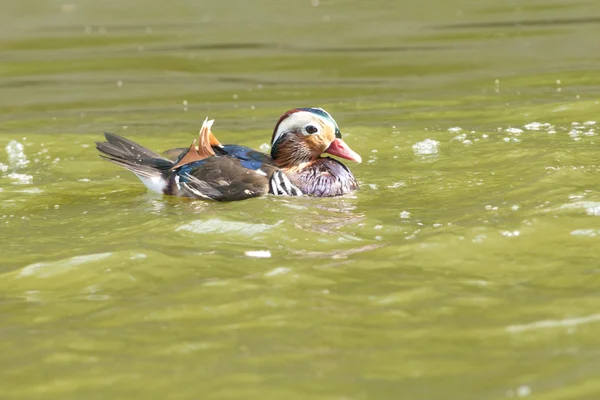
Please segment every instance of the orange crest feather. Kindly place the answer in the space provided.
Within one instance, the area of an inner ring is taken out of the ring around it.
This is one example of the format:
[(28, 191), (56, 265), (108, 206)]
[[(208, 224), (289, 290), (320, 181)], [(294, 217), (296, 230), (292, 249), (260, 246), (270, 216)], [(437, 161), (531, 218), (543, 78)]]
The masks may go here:
[(192, 162), (199, 161), (212, 156), (216, 156), (212, 146), (217, 146), (222, 147), (222, 144), (219, 142), (211, 131), (211, 128), (214, 120), (209, 120), (206, 118), (199, 132), (199, 138), (194, 140), (186, 154), (170, 169), (173, 170)]

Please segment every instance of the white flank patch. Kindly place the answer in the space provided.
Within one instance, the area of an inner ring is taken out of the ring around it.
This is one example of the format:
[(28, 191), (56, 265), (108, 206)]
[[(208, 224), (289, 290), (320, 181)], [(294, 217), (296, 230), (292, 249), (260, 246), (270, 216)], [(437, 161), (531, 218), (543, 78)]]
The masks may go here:
[(160, 176), (147, 177), (141, 176), (136, 174), (138, 177), (147, 188), (157, 193), (162, 194), (164, 193), (164, 190), (167, 186), (167, 182)]

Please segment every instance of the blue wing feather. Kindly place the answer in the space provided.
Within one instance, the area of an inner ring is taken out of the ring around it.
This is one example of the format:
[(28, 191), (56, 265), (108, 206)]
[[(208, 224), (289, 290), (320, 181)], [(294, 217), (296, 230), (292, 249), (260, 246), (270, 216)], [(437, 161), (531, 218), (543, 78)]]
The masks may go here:
[(206, 160), (207, 159), (205, 159), (183, 165), (176, 170), (176, 174), (180, 176), (180, 181), (183, 182), (188, 182), (188, 180), (187, 175), (191, 173), (192, 170), (204, 164)]
[(249, 169), (256, 170), (260, 168), (264, 164), (274, 165), (273, 160), (268, 156), (262, 153), (248, 147), (239, 145), (224, 145), (220, 150), (226, 155), (234, 157), (240, 159), (242, 166)]
[[(253, 170), (258, 170), (265, 164), (274, 165), (273, 160), (268, 156), (260, 152), (248, 147), (239, 145), (225, 145), (219, 148), (214, 148), (218, 156), (226, 156), (233, 157), (240, 160), (240, 164), (245, 168)], [(178, 170), (178, 174), (182, 176), (182, 178), (193, 169), (197, 168), (205, 163), (206, 159), (197, 161), (181, 166)], [(185, 151), (176, 159), (175, 164), (185, 155)]]

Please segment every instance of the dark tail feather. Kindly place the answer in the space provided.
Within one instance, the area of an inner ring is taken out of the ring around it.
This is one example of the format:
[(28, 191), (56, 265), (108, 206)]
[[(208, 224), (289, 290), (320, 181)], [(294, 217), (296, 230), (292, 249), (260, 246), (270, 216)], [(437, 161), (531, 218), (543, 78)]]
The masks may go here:
[(142, 176), (151, 177), (161, 174), (169, 170), (174, 164), (174, 162), (134, 142), (114, 134), (104, 132), (107, 142), (96, 142), (96, 147), (100, 153), (101, 157)]

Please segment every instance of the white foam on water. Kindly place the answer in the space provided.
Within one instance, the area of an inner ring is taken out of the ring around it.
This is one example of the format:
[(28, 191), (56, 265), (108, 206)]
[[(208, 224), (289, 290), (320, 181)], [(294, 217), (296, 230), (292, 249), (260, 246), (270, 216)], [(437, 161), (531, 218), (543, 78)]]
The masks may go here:
[(435, 140), (431, 139), (426, 139), (423, 141), (415, 143), (412, 147), (413, 151), (417, 155), (434, 155), (438, 154), (439, 150), (439, 142)]
[[(559, 207), (559, 209), (571, 209), (584, 208), (595, 207), (600, 206), (600, 202), (588, 201), (576, 201), (576, 202), (565, 204)], [(582, 196), (578, 196), (574, 195), (569, 197), (573, 199), (582, 198)]]
[(587, 214), (593, 216), (600, 216), (600, 202), (588, 201), (576, 201), (576, 202), (565, 204), (557, 208), (560, 209), (584, 209)]
[(260, 258), (270, 258), (271, 256), (271, 252), (268, 250), (256, 250), (252, 251), (247, 251), (246, 250), (245, 255), (249, 257)]
[(549, 129), (554, 127), (551, 124), (547, 123), (535, 122), (532, 122), (523, 126), (526, 130), (535, 131), (539, 131), (543, 129)]
[(25, 174), (13, 173), (11, 173), (6, 176), (11, 179), (12, 179), (14, 184), (31, 184), (33, 181), (33, 176)]
[(406, 183), (402, 181), (398, 181), (400, 182), (395, 182), (392, 184), (387, 186), (387, 188), (389, 188), (393, 189), (406, 186)]
[(452, 140), (454, 140), (462, 142), (467, 139), (467, 135), (466, 133), (462, 133), (452, 138)]
[(586, 208), (586, 214), (593, 216), (600, 216), (600, 205), (595, 205)]
[(580, 132), (578, 130), (574, 129), (569, 132), (569, 136), (575, 140), (579, 140)]
[(600, 229), (578, 229), (571, 232), (572, 237), (573, 236), (584, 236), (593, 237), (600, 236)]
[(568, 134), (573, 140), (577, 141), (581, 141), (582, 136), (593, 137), (598, 135), (597, 129), (595, 121), (587, 121), (581, 124), (577, 122), (572, 122), (571, 127)]
[(504, 132), (509, 133), (507, 134), (519, 135), (524, 132), (523, 131), (523, 130), (518, 128), (510, 127), (512, 128), (508, 128), (504, 129)]

